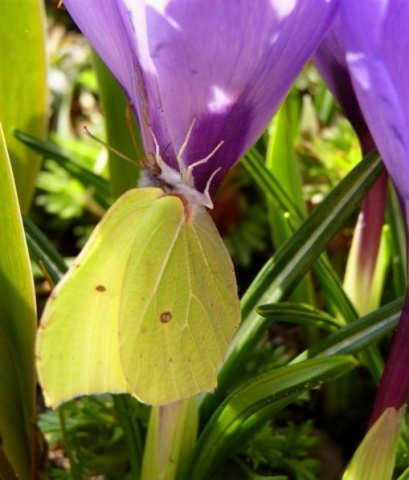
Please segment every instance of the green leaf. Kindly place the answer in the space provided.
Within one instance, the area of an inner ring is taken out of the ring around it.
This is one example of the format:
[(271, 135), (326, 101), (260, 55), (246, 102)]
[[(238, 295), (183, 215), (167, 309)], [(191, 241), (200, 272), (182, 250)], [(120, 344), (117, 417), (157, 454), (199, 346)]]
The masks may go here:
[(68, 268), (63, 258), (59, 254), (54, 247), (36, 226), (31, 222), (29, 218), (23, 216), (23, 221), (27, 243), (31, 258), (43, 269), (51, 282), (53, 286), (59, 281)]
[(292, 363), (304, 361), (307, 358), (318, 357), (326, 357), (338, 354), (357, 354), (365, 348), (379, 340), (386, 334), (396, 328), (398, 323), (403, 303), (403, 298), (400, 298), (378, 309), (331, 334), (294, 359)]
[(21, 209), (25, 213), (29, 208), (34, 190), (35, 178), (40, 165), (41, 157), (32, 153), (13, 137), (12, 133), (14, 129), (18, 128), (40, 138), (45, 136), (47, 124), (46, 58), (45, 60), (43, 1), (39, 0), (26, 0), (22, 2), (5, 1), (1, 2), (0, 41), (0, 119), (3, 126), (11, 160)]
[(201, 434), (183, 469), (180, 479), (193, 478), (197, 480), (210, 478), (209, 474), (216, 469), (265, 422), (303, 392), (307, 391), (348, 372), (357, 365), (352, 357), (340, 356), (322, 360), (309, 360), (298, 365), (278, 368), (247, 381), (230, 394), (214, 413)]
[(14, 181), (4, 138), (0, 127), (0, 239), (0, 346), (0, 382), (2, 393), (0, 397), (0, 431), (3, 450), (9, 462), (20, 478), (25, 479), (31, 478), (30, 473), (34, 467), (33, 458), (34, 393), (35, 389), (34, 360), (34, 343), (36, 327), (36, 317), (35, 296), (29, 260)]
[(272, 321), (279, 321), (298, 324), (301, 325), (312, 325), (318, 327), (322, 327), (331, 330), (340, 328), (340, 325), (338, 321), (326, 313), (312, 306), (303, 304), (287, 303), (277, 303), (279, 304), (264, 305), (257, 308), (257, 311), (262, 317), (267, 318)]
[[(272, 133), (269, 138), (266, 157), (266, 167), (274, 176), (283, 188), (293, 200), (298, 210), (304, 214), (305, 208), (302, 193), (302, 185), (298, 159), (294, 148), (294, 144), (291, 132), (292, 123), (296, 126), (296, 122), (291, 121), (290, 109), (288, 104), (285, 101), (275, 116), (272, 127)], [(279, 208), (276, 200), (271, 198), (267, 203), (270, 226), (273, 243), (276, 248), (280, 247), (292, 234), (293, 230), (287, 218), (287, 211), (284, 211)], [(313, 290), (310, 278), (308, 276), (302, 280), (291, 295), (291, 299), (296, 302), (304, 302), (313, 303)]]

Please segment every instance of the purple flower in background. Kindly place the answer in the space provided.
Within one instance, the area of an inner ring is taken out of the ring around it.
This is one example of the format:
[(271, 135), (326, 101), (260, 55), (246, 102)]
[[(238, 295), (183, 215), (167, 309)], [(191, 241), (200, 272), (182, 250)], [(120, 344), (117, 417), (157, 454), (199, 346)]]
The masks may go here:
[[(409, 63), (409, 33), (407, 27), (409, 23), (409, 2), (405, 0), (346, 0), (341, 3), (340, 12), (340, 19), (347, 64), (356, 96), (359, 102), (362, 113), (399, 196), (408, 235), (409, 225), (409, 84), (406, 67)], [(407, 296), (398, 327), (381, 381), (372, 414), (372, 424), (387, 407), (401, 408), (409, 392), (409, 297)]]
[(165, 183), (177, 184), (194, 193), (206, 206), (211, 206), (211, 197), (228, 170), (260, 135), (303, 65), (310, 56), (329, 27), (337, 8), (337, 0), (66, 0), (64, 4), (83, 33), (119, 82), (132, 105), (141, 129), (145, 151), (156, 153)]

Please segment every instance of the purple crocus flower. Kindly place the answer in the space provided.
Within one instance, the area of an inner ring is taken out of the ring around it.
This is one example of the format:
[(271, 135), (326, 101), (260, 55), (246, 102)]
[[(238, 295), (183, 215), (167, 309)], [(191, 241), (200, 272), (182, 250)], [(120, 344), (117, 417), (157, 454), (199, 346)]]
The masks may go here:
[[(409, 2), (402, 0), (343, 0), (340, 9), (340, 19), (347, 62), (354, 89), (366, 122), (399, 196), (408, 235), (409, 227), (409, 103), (409, 83), (407, 79), (407, 66), (409, 62), (409, 36), (407, 28), (409, 21)], [(386, 408), (391, 407), (398, 409), (403, 405), (409, 392), (409, 297), (407, 296), (379, 388), (372, 413), (371, 424), (375, 421)]]
[(64, 4), (83, 33), (117, 79), (131, 103), (141, 128), (145, 152), (155, 152), (162, 173), (160, 179), (166, 184), (176, 185), (179, 189), (196, 197), (206, 206), (211, 206), (211, 198), (227, 171), (254, 142), (262, 132), (299, 71), (310, 56), (329, 27), (337, 8), (338, 0), (204, 0), (66, 0)]
[[(354, 252), (347, 264), (345, 280), (345, 288), (361, 316), (371, 310), (372, 302), (371, 293), (383, 225), (387, 188), (387, 174), (383, 172), (362, 202), (360, 215), (356, 227), (351, 253)], [(376, 146), (363, 115), (355, 92), (347, 65), (345, 48), (342, 36), (342, 26), (339, 14), (334, 21), (330, 30), (314, 54), (313, 59), (314, 64), (345, 114), (351, 123), (359, 139), (363, 155), (370, 153)]]

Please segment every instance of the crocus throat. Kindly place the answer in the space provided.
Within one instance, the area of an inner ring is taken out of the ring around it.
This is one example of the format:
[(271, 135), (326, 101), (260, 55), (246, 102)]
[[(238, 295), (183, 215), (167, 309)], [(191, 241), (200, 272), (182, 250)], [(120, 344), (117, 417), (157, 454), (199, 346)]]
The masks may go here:
[(216, 146), (205, 158), (198, 160), (187, 166), (183, 160), (182, 155), (187, 145), (196, 120), (195, 116), (190, 126), (185, 139), (179, 150), (176, 158), (178, 163), (179, 171), (172, 168), (162, 158), (157, 140), (152, 131), (151, 132), (152, 137), (155, 144), (155, 153), (151, 152), (147, 154), (148, 161), (146, 162), (147, 168), (143, 171), (139, 181), (139, 186), (158, 186), (168, 193), (179, 193), (185, 197), (187, 201), (193, 205), (200, 205), (212, 209), (213, 203), (210, 194), (210, 189), (211, 183), (215, 176), (221, 169), (221, 166), (214, 170), (207, 182), (204, 192), (201, 192), (196, 189), (194, 184), (193, 169), (207, 162), (223, 144), (223, 140), (219, 142)]

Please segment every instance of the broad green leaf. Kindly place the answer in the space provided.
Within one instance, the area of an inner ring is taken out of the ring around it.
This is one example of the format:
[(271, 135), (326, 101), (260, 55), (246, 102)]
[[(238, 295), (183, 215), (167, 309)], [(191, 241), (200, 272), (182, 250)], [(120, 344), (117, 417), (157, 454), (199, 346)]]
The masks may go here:
[(339, 356), (323, 360), (309, 360), (298, 365), (281, 367), (251, 379), (240, 386), (230, 394), (214, 413), (206, 425), (187, 461), (180, 479), (209, 479), (211, 473), (219, 467), (241, 445), (265, 422), (296, 398), (300, 394), (346, 373), (357, 365), (352, 357)]
[(208, 213), (202, 206), (191, 204), (182, 196), (167, 195), (159, 188), (131, 189), (116, 202), (96, 229), (81, 253), (50, 297), (41, 321), (37, 344), (39, 376), (47, 402), (54, 407), (63, 401), (79, 395), (108, 392), (130, 392), (143, 402), (158, 405), (189, 397), (201, 391), (212, 391), (216, 383), (216, 368), (221, 362), (239, 322), (239, 306), (233, 267), (227, 251)]
[(268, 327), (270, 321), (252, 313), (257, 304), (263, 304), (278, 302), (285, 299), (323, 251), (332, 237), (357, 207), (360, 201), (382, 171), (382, 162), (377, 154), (372, 153), (360, 162), (332, 191), (316, 208), (289, 239), (266, 264), (242, 298), (241, 304), (244, 321), (234, 337), (225, 360), (218, 373), (218, 388), (212, 395), (205, 396), (201, 408), (202, 418), (208, 418), (223, 397), (224, 393), (236, 376)]
[(92, 56), (92, 60), (98, 82), (99, 89), (104, 116), (107, 138), (107, 144), (129, 158), (135, 159), (135, 165), (125, 161), (117, 156), (113, 151), (108, 152), (109, 157), (110, 185), (112, 194), (116, 198), (129, 189), (136, 187), (139, 173), (138, 163), (142, 159), (137, 157), (137, 153), (135, 150), (129, 128), (133, 130), (137, 144), (137, 148), (142, 152), (141, 143), (132, 116), (129, 118), (130, 128), (127, 124), (126, 113), (128, 107), (128, 103), (122, 91), (114, 78), (97, 55), (93, 51)]
[[(266, 168), (271, 172), (282, 187), (293, 200), (298, 210), (304, 213), (305, 209), (302, 194), (302, 185), (297, 156), (294, 150), (292, 134), (290, 110), (287, 102), (284, 102), (275, 116), (271, 128), (272, 132), (268, 141), (266, 157)], [(288, 212), (280, 209), (277, 201), (271, 198), (267, 197), (268, 214), (270, 221), (270, 228), (275, 248), (279, 247), (292, 235), (293, 230), (287, 218)], [(313, 303), (313, 291), (310, 278), (307, 275), (299, 284), (295, 289), (291, 296), (291, 301), (300, 302)]]
[[(302, 184), (295, 151), (294, 152), (293, 141), (291, 133), (290, 116), (286, 102), (280, 108), (276, 115), (270, 128), (271, 132), (267, 146), (266, 161), (266, 168), (270, 171), (286, 193), (292, 200), (297, 207), (297, 210), (304, 215), (304, 204), (302, 194)], [(278, 247), (290, 236), (292, 232), (287, 220), (282, 217), (287, 212), (278, 208), (277, 201), (271, 197), (268, 205), (269, 215), (271, 220), (272, 234), (275, 246)]]
[(42, 0), (1, 1), (0, 36), (0, 121), (2, 123), (12, 165), (21, 209), (25, 213), (29, 208), (34, 190), (34, 183), (41, 159), (39, 155), (35, 155), (13, 137), (13, 130), (17, 128), (40, 138), (46, 134), (47, 122), (46, 60), (45, 55), (44, 33), (45, 23)]
[(34, 468), (34, 394), (35, 390), (34, 361), (34, 342), (36, 326), (36, 316), (35, 297), (29, 260), (14, 181), (3, 134), (0, 126), (0, 261), (0, 382), (2, 394), (0, 396), (0, 432), (2, 447), (10, 463), (21, 479), (28, 479)]

